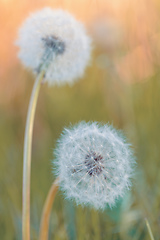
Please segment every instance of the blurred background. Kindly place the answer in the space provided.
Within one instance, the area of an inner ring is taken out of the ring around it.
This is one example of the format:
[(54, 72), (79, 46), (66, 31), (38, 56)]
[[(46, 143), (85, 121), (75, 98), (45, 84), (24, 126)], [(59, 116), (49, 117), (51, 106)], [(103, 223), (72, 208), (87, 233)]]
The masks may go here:
[(52, 154), (56, 141), (64, 127), (82, 120), (89, 121), (99, 121), (103, 123), (111, 122), (115, 128), (122, 129), (132, 144), (137, 160), (136, 174), (131, 191), (127, 193), (125, 197), (117, 202), (116, 207), (111, 210), (107, 207), (104, 212), (77, 206), (72, 202), (64, 200), (63, 195), (59, 190), (52, 211), (50, 229), (50, 239), (61, 240), (65, 239), (70, 240), (98, 240), (102, 239), (121, 240), (147, 240), (151, 239), (145, 223), (145, 217), (149, 221), (155, 240), (160, 239), (160, 136), (160, 21), (160, 2), (156, 0), (48, 0), (36, 0), (32, 1), (24, 0), (0, 0), (0, 7), (0, 135), (0, 239), (7, 240), (21, 240), (22, 178), (22, 170), (23, 140), (27, 110), (34, 79), (33, 75), (23, 67), (17, 57), (17, 49), (14, 44), (18, 29), (29, 13), (47, 6), (66, 9), (86, 25), (87, 30), (93, 41), (92, 61), (85, 74), (72, 88), (68, 86), (50, 88), (46, 85), (42, 85), (39, 97), (35, 120), (33, 143), (31, 188), (31, 227), (32, 239), (37, 239), (42, 208), (47, 193), (54, 179), (51, 169)]

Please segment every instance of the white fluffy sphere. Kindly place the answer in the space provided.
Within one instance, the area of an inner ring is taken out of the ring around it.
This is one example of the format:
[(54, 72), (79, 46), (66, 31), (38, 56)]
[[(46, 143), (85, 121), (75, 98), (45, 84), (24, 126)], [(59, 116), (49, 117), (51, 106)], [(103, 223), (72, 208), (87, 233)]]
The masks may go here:
[(45, 8), (41, 10), (36, 12), (26, 19), (19, 31), (19, 36), (16, 42), (16, 45), (19, 46), (19, 51), (18, 56), (22, 62), (25, 66), (32, 69), (34, 73), (38, 73), (43, 68), (46, 72), (45, 77), (45, 81), (50, 85), (56, 84), (61, 85), (67, 82), (67, 83), (72, 84), (75, 80), (83, 75), (85, 68), (88, 63), (90, 59), (91, 47), (91, 40), (87, 35), (85, 30), (82, 24), (76, 20), (72, 15), (67, 12), (63, 10), (53, 10), (49, 8)]
[(58, 142), (55, 152), (56, 160), (54, 161), (55, 171), (56, 175), (60, 177), (60, 187), (65, 192), (66, 198), (75, 199), (77, 204), (90, 205), (96, 209), (103, 208), (108, 204), (111, 207), (115, 205), (115, 200), (124, 195), (125, 191), (131, 186), (131, 179), (135, 162), (129, 144), (125, 142), (124, 137), (116, 130), (110, 126), (106, 125), (102, 126), (95, 122), (89, 123), (82, 122), (70, 129), (65, 129), (61, 137)]

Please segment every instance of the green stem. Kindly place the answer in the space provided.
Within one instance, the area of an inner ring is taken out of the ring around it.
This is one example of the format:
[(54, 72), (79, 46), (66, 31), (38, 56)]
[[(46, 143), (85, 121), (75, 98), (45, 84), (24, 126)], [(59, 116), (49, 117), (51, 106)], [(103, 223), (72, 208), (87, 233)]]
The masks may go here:
[(151, 240), (154, 240), (154, 237), (149, 223), (146, 217), (145, 220), (146, 224), (150, 237)]
[(22, 232), (23, 240), (30, 240), (30, 184), (31, 164), (31, 148), (32, 144), (33, 126), (34, 119), (36, 106), (39, 92), (41, 83), (43, 79), (45, 73), (46, 72), (42, 71), (41, 72), (38, 76), (34, 84), (30, 100), (27, 117), (25, 132), (24, 144), (23, 163), (23, 187), (22, 212)]
[(39, 240), (48, 240), (49, 223), (50, 217), (51, 212), (53, 203), (58, 189), (59, 177), (53, 182), (53, 183), (50, 189), (45, 202), (42, 213), (41, 222), (40, 227)]

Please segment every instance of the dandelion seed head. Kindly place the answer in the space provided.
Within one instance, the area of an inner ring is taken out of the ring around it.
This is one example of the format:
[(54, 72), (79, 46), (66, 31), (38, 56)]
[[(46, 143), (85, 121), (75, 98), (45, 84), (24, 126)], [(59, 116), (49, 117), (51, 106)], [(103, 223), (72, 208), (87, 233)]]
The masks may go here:
[(91, 39), (87, 35), (84, 26), (72, 16), (72, 15), (65, 11), (60, 9), (54, 10), (50, 8), (45, 8), (41, 10), (34, 13), (26, 19), (26, 20), (22, 25), (19, 31), (19, 36), (15, 44), (19, 47), (18, 57), (27, 68), (30, 68), (36, 75), (43, 68), (46, 72), (45, 77), (45, 81), (50, 85), (55, 85), (53, 84), (62, 85), (66, 83), (66, 82), (71, 85), (78, 78), (83, 76), (85, 68), (88, 64), (90, 59), (91, 51)]
[(97, 209), (103, 209), (107, 204), (112, 208), (115, 204), (116, 200), (124, 195), (125, 191), (131, 187), (131, 179), (133, 172), (135, 161), (130, 148), (130, 144), (126, 143), (125, 139), (119, 131), (108, 125), (99, 125), (97, 122), (89, 123), (82, 122), (72, 128), (64, 130), (61, 137), (58, 142), (55, 152), (56, 159), (54, 162), (56, 176), (60, 176), (60, 187), (65, 193), (66, 198), (75, 199), (76, 204), (89, 205)]
[(63, 54), (65, 50), (65, 43), (57, 38), (58, 37), (51, 36), (47, 36), (41, 39), (44, 41), (44, 46), (46, 47), (46, 51), (48, 48), (48, 50), (53, 51), (53, 53), (57, 54), (55, 55)]

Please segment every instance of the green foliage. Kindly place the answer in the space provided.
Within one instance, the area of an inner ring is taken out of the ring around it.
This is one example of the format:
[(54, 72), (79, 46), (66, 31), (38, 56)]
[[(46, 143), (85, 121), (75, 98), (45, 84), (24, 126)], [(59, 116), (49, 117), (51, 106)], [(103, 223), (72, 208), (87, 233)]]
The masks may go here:
[[(160, 153), (160, 136), (159, 132), (160, 116), (159, 106), (160, 100), (160, 88), (159, 73), (152, 78), (144, 82), (130, 85), (119, 80), (109, 74), (107, 69), (100, 69), (94, 62), (83, 79), (78, 82), (72, 87), (67, 86), (59, 88), (58, 87), (48, 88), (47, 85), (42, 85), (37, 107), (34, 130), (32, 162), (31, 195), (31, 225), (32, 239), (37, 239), (42, 208), (47, 193), (52, 183), (53, 179), (51, 168), (52, 151), (55, 145), (56, 140), (59, 136), (64, 126), (78, 122), (81, 120), (92, 121), (110, 122), (115, 127), (123, 130), (132, 144), (137, 158), (137, 167), (132, 189), (124, 198), (119, 201), (114, 209), (107, 209), (103, 212), (96, 211), (92, 209), (77, 207), (74, 202), (69, 202), (63, 199), (63, 196), (60, 191), (56, 197), (51, 217), (50, 232), (50, 239), (61, 240), (65, 239), (90, 240), (110, 239), (113, 240), (149, 240), (150, 238), (145, 222), (145, 217), (149, 221), (155, 240), (159, 238), (160, 234), (160, 214), (159, 210), (160, 206), (160, 176), (159, 171), (160, 163), (159, 159)], [(25, 88), (17, 89), (17, 95), (22, 97), (12, 99), (7, 109), (2, 105), (0, 109), (0, 182), (0, 239), (7, 240), (11, 239), (16, 240), (21, 240), (22, 176), (22, 154), (26, 112), (33, 82), (28, 77)]]

